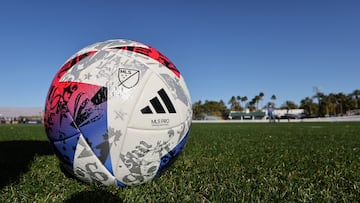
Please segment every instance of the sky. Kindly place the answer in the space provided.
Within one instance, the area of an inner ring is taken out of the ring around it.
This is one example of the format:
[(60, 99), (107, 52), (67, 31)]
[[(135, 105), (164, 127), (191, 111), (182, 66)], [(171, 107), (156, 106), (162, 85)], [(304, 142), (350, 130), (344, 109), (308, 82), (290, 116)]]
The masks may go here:
[(273, 95), (277, 96), (276, 106), (281, 106), (287, 99), (298, 104), (303, 98), (315, 96), (314, 86), (318, 88), (325, 94), (342, 92), (348, 94), (360, 87), (360, 0), (244, 0), (197, 0), (168, 1), (162, 0), (124, 1), (118, 0), (88, 1), (2, 0), (0, 6), (0, 106), (33, 107), (44, 106), (47, 92), (55, 73), (71, 56), (84, 47), (94, 43), (112, 39), (129, 39), (145, 43), (157, 49), (169, 58), (178, 67), (186, 82), (193, 102), (211, 100), (228, 102), (232, 96), (247, 96), (250, 100), (261, 92), (265, 94), (263, 101), (265, 105)]

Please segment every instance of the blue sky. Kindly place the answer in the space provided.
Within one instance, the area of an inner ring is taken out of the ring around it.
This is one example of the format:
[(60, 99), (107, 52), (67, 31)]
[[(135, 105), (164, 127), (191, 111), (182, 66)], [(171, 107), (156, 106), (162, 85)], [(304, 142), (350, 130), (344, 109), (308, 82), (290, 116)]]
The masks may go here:
[(0, 21), (1, 29), (0, 46), (0, 106), (11, 106), (26, 107), (43, 106), (49, 86), (56, 72), (69, 57), (84, 47), (93, 43), (110, 39), (129, 39), (146, 43), (154, 47), (170, 58), (180, 71), (186, 80), (193, 102), (200, 100), (223, 100), (227, 103), (232, 95), (248, 96), (249, 100), (260, 92), (265, 93), (264, 102), (269, 101), (272, 94), (277, 95), (276, 105), (279, 106), (289, 99), (299, 104), (300, 100), (314, 95), (313, 87), (319, 87), (325, 94), (341, 92), (347, 94), (360, 87), (360, 1), (324, 0), (273, 0), (251, 0), (193, 1), (189, 0), (179, 1), (122, 1), (116, 0), (96, 1), (92, 0), (82, 1), (33, 1), (5, 0), (0, 2)]

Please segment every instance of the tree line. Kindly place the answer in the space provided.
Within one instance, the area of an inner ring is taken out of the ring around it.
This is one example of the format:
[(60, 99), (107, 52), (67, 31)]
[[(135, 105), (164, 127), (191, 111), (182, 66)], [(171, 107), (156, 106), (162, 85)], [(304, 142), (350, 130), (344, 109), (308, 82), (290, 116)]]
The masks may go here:
[(357, 89), (348, 94), (341, 93), (343, 92), (326, 94), (318, 90), (312, 97), (307, 97), (301, 100), (299, 105), (289, 99), (283, 104), (277, 107), (275, 102), (277, 98), (274, 94), (270, 96), (270, 101), (265, 104), (262, 103), (266, 95), (262, 92), (259, 92), (259, 94), (250, 99), (246, 96), (232, 96), (226, 104), (223, 100), (217, 101), (212, 101), (206, 100), (203, 102), (200, 100), (194, 103), (192, 107), (194, 119), (202, 119), (206, 116), (215, 116), (220, 118), (227, 119), (230, 111), (243, 111), (247, 109), (251, 112), (260, 111), (270, 105), (279, 109), (304, 109), (305, 115), (309, 117), (342, 116), (351, 110), (356, 110), (360, 108), (360, 89)]

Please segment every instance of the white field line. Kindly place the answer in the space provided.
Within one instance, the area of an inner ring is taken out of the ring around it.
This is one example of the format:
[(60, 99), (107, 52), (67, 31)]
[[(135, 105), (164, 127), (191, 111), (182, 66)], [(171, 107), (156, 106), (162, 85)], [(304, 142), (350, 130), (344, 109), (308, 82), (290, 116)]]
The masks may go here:
[[(297, 119), (290, 119), (289, 122), (360, 122), (360, 116), (344, 116), (342, 117), (337, 117), (319, 118), (315, 118)], [(196, 123), (269, 123), (269, 120), (194, 120), (191, 122)], [(286, 123), (289, 121), (286, 119), (280, 119), (280, 123)], [(276, 120), (276, 124), (278, 121), (279, 120)]]

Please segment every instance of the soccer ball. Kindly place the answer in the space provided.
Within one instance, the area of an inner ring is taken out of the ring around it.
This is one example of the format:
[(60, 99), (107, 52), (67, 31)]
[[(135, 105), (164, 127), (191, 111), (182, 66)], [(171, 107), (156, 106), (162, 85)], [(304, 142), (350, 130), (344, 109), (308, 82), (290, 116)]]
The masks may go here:
[(116, 185), (121, 186), (142, 184), (159, 176), (172, 164), (182, 150), (189, 135), (192, 117), (191, 101), (188, 89), (182, 76), (173, 63), (165, 56), (155, 49), (142, 43), (128, 40), (111, 40), (93, 44), (81, 50), (71, 57), (60, 69), (55, 76), (49, 89), (46, 101), (44, 117), (44, 123), (48, 139), (60, 161), (63, 169), (84, 182), (107, 185)]

